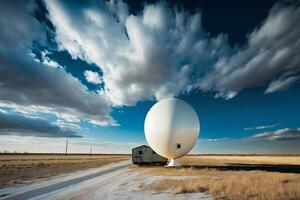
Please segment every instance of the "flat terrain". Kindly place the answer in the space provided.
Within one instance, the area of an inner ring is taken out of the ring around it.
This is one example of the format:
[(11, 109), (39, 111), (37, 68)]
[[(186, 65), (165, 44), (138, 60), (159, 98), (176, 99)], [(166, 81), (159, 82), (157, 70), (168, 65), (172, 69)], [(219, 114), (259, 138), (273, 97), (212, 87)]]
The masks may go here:
[(218, 165), (228, 165), (232, 163), (254, 164), (279, 164), (296, 165), (300, 165), (300, 156), (296, 155), (263, 155), (238, 155), (240, 156), (232, 155), (206, 155), (204, 156), (200, 155), (196, 156), (192, 155), (188, 155), (178, 160), (185, 165), (193, 164), (191, 165), (209, 165), (213, 166)]
[[(136, 170), (132, 170), (127, 167), (132, 166), (132, 165), (130, 160), (126, 160), (105, 165), (101, 167), (79, 171), (75, 173), (71, 173), (59, 176), (52, 177), (48, 179), (44, 179), (27, 185), (27, 184), (16, 185), (11, 187), (0, 189), (0, 199), (11, 200), (22, 200), (26, 199), (45, 200), (83, 200), (87, 199), (92, 200), (118, 200), (123, 199), (164, 200), (212, 200), (212, 197), (200, 192), (194, 193), (173, 195), (172, 191), (165, 191), (159, 192), (145, 188), (143, 187), (164, 179), (164, 176), (155, 176), (143, 174)], [(183, 177), (169, 177), (170, 179), (179, 180), (183, 180), (186, 178), (182, 176)]]
[[(178, 194), (203, 192), (212, 196), (216, 199), (235, 199), (239, 200), (254, 199), (278, 200), (283, 199), (300, 199), (300, 156), (187, 156), (179, 160), (184, 167), (178, 168), (152, 167), (132, 167), (132, 170), (138, 170), (142, 173), (153, 176), (164, 176), (165, 178), (149, 185), (145, 185), (144, 188), (160, 192), (172, 190), (174, 195)], [(182, 176), (186, 178), (182, 180), (173, 180), (174, 176)]]
[[(106, 155), (82, 156), (78, 155), (68, 156), (43, 155), (27, 157), (15, 155), (1, 158), (1, 166), (10, 164), (10, 168), (15, 170), (9, 175), (10, 179), (0, 178), (4, 180), (22, 180), (18, 182), (10, 183), (0, 190), (0, 199), (27, 199), (31, 198), (47, 200), (70, 199), (96, 199), (108, 200), (129, 199), (141, 199), (192, 200), (196, 199), (209, 200), (214, 199), (231, 200), (244, 200), (248, 199), (257, 200), (295, 200), (300, 199), (300, 156), (205, 156), (201, 155), (184, 157), (178, 160), (183, 164), (178, 168), (167, 168), (163, 166), (140, 166), (132, 165), (128, 155)], [(17, 170), (19, 166), (27, 166), (31, 166), (29, 170)], [(3, 167), (0, 172), (4, 174)], [(32, 181), (35, 177), (39, 180)], [(46, 176), (43, 170), (49, 174)], [(49, 177), (43, 180), (39, 178)]]
[(128, 155), (50, 155), (38, 155), (31, 154), (27, 155), (10, 154), (8, 155), (0, 155), (0, 188), (1, 188), (17, 184), (27, 183), (38, 179), (47, 178), (52, 176), (64, 174), (86, 169), (99, 167), (106, 164), (113, 162), (125, 160), (129, 159), (131, 157)]

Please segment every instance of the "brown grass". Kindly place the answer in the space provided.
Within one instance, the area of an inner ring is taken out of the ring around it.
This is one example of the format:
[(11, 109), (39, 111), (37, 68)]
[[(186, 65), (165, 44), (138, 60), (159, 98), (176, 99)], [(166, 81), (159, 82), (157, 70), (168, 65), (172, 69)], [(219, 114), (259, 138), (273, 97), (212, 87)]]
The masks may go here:
[[(221, 156), (221, 158), (216, 157), (188, 156), (180, 159), (182, 164), (195, 167), (183, 168), (148, 167), (137, 168), (143, 173), (152, 175), (169, 176), (167, 178), (152, 184), (145, 187), (158, 191), (164, 191), (172, 188), (175, 194), (197, 192), (204, 192), (211, 195), (217, 199), (223, 199), (244, 200), (248, 199), (259, 200), (293, 200), (300, 199), (300, 174), (259, 171), (260, 170), (249, 171), (239, 170), (235, 171), (229, 170), (219, 170), (218, 166), (226, 166), (230, 163), (259, 164), (297, 164), (299, 160), (292, 157), (290, 159), (286, 159), (270, 157), (261, 158), (255, 157), (245, 157), (243, 158), (230, 156), (230, 158)], [(186, 176), (182, 179), (172, 179), (172, 176)], [(199, 168), (199, 166), (212, 166), (209, 168)], [(216, 165), (216, 169), (212, 167)]]
[(186, 156), (178, 160), (181, 162), (187, 165), (187, 164), (196, 165), (211, 165), (213, 166), (218, 165), (222, 165), (230, 163), (236, 163), (257, 164), (279, 164), (300, 165), (300, 156), (247, 156), (221, 156), (223, 155), (215, 156), (197, 156), (189, 155), (191, 156)]
[(0, 155), (0, 188), (6, 187), (12, 185), (26, 181), (30, 181), (42, 178), (52, 177), (51, 176), (63, 174), (85, 169), (98, 167), (108, 163), (130, 159), (129, 155), (63, 155), (17, 155), (11, 154), (13, 155)]
[(199, 192), (205, 192), (212, 195), (217, 199), (228, 199), (245, 200), (249, 199), (266, 200), (298, 199), (300, 199), (300, 193), (299, 189), (300, 177), (288, 174), (257, 172), (251, 173), (246, 171), (246, 173), (233, 176), (224, 177), (220, 179), (199, 178), (195, 179), (181, 180), (176, 180), (166, 179), (152, 185), (151, 184), (151, 188), (157, 191), (161, 191), (166, 190), (171, 188), (175, 189), (174, 194), (184, 193)]

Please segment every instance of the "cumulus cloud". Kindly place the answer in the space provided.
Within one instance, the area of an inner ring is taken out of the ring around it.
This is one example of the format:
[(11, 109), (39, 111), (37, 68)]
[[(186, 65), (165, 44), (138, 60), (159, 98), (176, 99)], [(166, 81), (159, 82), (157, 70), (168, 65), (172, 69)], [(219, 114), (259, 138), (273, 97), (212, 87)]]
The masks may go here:
[(292, 5), (287, 6), (278, 4), (273, 7), (265, 21), (248, 35), (248, 42), (243, 46), (231, 48), (228, 42), (227, 35), (222, 33), (215, 37), (211, 37), (203, 28), (201, 12), (190, 13), (186, 11), (170, 7), (165, 2), (160, 2), (150, 5), (145, 5), (144, 9), (136, 15), (130, 14), (127, 5), (121, 1), (94, 1), (87, 2), (55, 1), (44, 1), (49, 12), (49, 17), (55, 28), (55, 39), (58, 45), (58, 50), (67, 50), (74, 59), (78, 58), (97, 65), (103, 73), (103, 77), (95, 76), (91, 78), (88, 71), (84, 74), (97, 85), (101, 80), (104, 88), (99, 91), (91, 92), (84, 85), (47, 56), (42, 54), (40, 63), (35, 61), (31, 54), (33, 40), (45, 43), (45, 28), (31, 15), (36, 7), (33, 1), (26, 3), (19, 1), (1, 3), (0, 14), (0, 106), (9, 107), (26, 114), (31, 114), (41, 112), (54, 114), (61, 118), (71, 121), (85, 120), (93, 124), (106, 125), (117, 124), (110, 115), (111, 106), (133, 105), (137, 102), (148, 99), (160, 99), (170, 96), (174, 96), (194, 90), (215, 91), (217, 97), (232, 98), (245, 88), (260, 86), (269, 86), (264, 93), (270, 93), (284, 89), (297, 82), (300, 72), (300, 20), (300, 8)]
[(261, 134), (257, 134), (251, 137), (251, 139), (260, 140), (265, 140), (278, 141), (295, 140), (299, 140), (300, 138), (300, 129), (293, 129), (285, 128), (283, 129), (279, 129), (275, 131), (260, 133)]
[(139, 101), (147, 99), (160, 99), (189, 91), (194, 88), (194, 84), (214, 60), (221, 56), (226, 56), (230, 50), (226, 35), (222, 34), (215, 38), (211, 38), (202, 28), (201, 13), (191, 14), (168, 7), (165, 3), (159, 2), (153, 5), (145, 5), (143, 12), (138, 15), (130, 15), (126, 4), (116, 1), (87, 3), (80, 7), (73, 2), (55, 1), (46, 1), (50, 19), (56, 28), (56, 39), (60, 49), (65, 49), (75, 58), (81, 58), (100, 67), (103, 72), (104, 93), (114, 105), (132, 105)]
[(55, 124), (51, 123), (46, 119), (40, 118), (30, 117), (15, 113), (11, 113), (11, 112), (6, 113), (0, 112), (0, 135), (20, 135), (25, 136), (48, 137), (81, 137), (77, 132), (70, 128), (64, 127), (63, 128)]
[(87, 70), (84, 72), (84, 75), (87, 81), (94, 84), (98, 84), (102, 83), (99, 73)]
[(109, 114), (111, 110), (109, 102), (98, 93), (94, 93), (88, 92), (88, 90), (80, 81), (64, 71), (63, 69), (49, 67), (31, 60), (30, 57), (19, 55), (16, 53), (7, 55), (1, 54), (0, 57), (1, 62), (0, 69), (0, 78), (1, 82), (0, 87), (0, 104), (3, 106), (10, 107), (27, 113), (38, 112), (52, 113), (57, 115), (57, 116), (68, 120), (85, 120), (93, 124), (106, 125), (114, 124), (114, 121)]
[(33, 16), (33, 12), (36, 7), (35, 1), (0, 1), (0, 27), (1, 25), (0, 34), (0, 48), (5, 48), (8, 46), (18, 47), (26, 45), (31, 45), (33, 39), (37, 39), (42, 42), (46, 36), (43, 28)]
[(300, 27), (300, 7), (290, 6), (285, 7), (277, 3), (271, 10), (267, 18), (262, 25), (249, 34), (248, 39), (248, 44), (243, 48), (232, 55), (232, 56), (220, 58), (199, 83), (199, 86), (203, 91), (212, 90), (217, 92), (217, 96), (223, 96), (226, 98), (232, 98), (240, 91), (246, 88), (258, 86), (263, 86), (271, 82), (265, 93), (273, 92), (281, 89), (286, 88), (296, 82), (300, 69), (300, 29), (297, 27)]
[[(43, 25), (38, 26), (37, 21), (30, 13), (33, 13), (34, 6), (29, 6), (22, 1), (18, 1), (4, 8), (0, 6), (5, 11), (0, 13), (0, 26), (1, 24), (0, 34), (0, 107), (9, 107), (26, 114), (31, 115), (35, 113), (49, 113), (54, 114), (58, 117), (68, 120), (76, 121), (85, 120), (91, 123), (99, 125), (112, 125), (117, 123), (110, 117), (111, 105), (99, 92), (89, 92), (87, 88), (77, 79), (68, 73), (61, 67), (49, 67), (49, 64), (56, 65), (55, 63), (51, 63), (47, 56), (42, 54), (41, 63), (33, 59), (31, 51), (31, 45), (34, 40), (40, 40), (40, 34), (36, 35), (36, 31), (43, 30)], [(17, 20), (16, 24), (9, 21), (10, 19)]]
[(204, 91), (216, 91), (216, 97), (232, 98), (245, 88), (260, 86), (271, 83), (266, 93), (286, 88), (296, 82), (296, 76), (299, 72), (300, 34), (299, 25), (300, 7), (279, 5), (274, 6), (263, 23), (249, 34), (247, 45), (238, 49), (232, 49), (228, 44), (227, 36), (223, 33), (212, 39), (202, 27), (201, 12), (193, 14), (168, 7), (165, 3), (161, 2), (151, 5), (145, 5), (143, 12), (138, 15), (129, 15), (128, 6), (121, 1), (113, 1), (91, 4), (86, 4), (82, 7), (65, 2), (47, 1), (47, 7), (50, 13), (50, 18), (56, 28), (56, 39), (61, 49), (67, 49), (73, 57), (84, 59), (99, 66), (103, 72), (103, 80), (105, 84), (104, 93), (114, 105), (131, 105), (141, 100), (155, 98), (159, 100), (165, 97), (177, 95), (196, 89)]

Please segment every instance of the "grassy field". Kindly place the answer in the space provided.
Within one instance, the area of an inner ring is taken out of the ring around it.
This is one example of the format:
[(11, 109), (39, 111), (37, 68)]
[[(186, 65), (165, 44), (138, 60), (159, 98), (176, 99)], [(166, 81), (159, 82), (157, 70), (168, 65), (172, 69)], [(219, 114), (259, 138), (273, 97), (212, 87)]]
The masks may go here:
[[(223, 199), (244, 200), (248, 199), (259, 200), (293, 200), (300, 199), (300, 156), (187, 156), (179, 160), (184, 166), (180, 168), (150, 167), (134, 167), (135, 170), (139, 170), (143, 173), (151, 175), (161, 176), (165, 176), (165, 179), (144, 187), (147, 189), (155, 190), (159, 192), (171, 189), (174, 191), (174, 195), (181, 193), (204, 192), (211, 195), (216, 199)], [(186, 178), (180, 180), (172, 179), (175, 176), (183, 176)]]
[(261, 155), (241, 155), (237, 156), (233, 155), (225, 156), (220, 155), (204, 156), (197, 156), (189, 155), (191, 156), (186, 156), (178, 160), (181, 162), (185, 164), (186, 165), (190, 164), (195, 165), (221, 165), (234, 163), (255, 164), (279, 164), (296, 165), (300, 165), (300, 156), (292, 156), (284, 155), (286, 156), (279, 155), (275, 156)]
[(6, 187), (12, 185), (26, 181), (26, 182), (34, 180), (72, 172), (79, 170), (98, 167), (109, 163), (128, 159), (131, 157), (128, 155), (63, 155), (48, 155), (36, 154), (38, 155), (30, 154), (6, 154), (0, 155), (0, 188)]

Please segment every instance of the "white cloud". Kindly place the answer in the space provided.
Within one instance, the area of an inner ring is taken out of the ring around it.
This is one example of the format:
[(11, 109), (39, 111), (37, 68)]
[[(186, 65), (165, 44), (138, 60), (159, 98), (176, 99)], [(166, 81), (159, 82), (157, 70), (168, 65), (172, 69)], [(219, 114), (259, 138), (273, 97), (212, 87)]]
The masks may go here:
[(285, 79), (281, 79), (283, 78), (276, 80), (272, 81), (266, 90), (265, 93), (271, 93), (282, 90), (286, 89), (295, 83), (299, 78), (299, 76), (292, 76)]
[(0, 66), (0, 78), (2, 83), (0, 93), (0, 104), (5, 107), (9, 107), (24, 113), (50, 113), (54, 114), (58, 117), (71, 121), (78, 120), (85, 120), (91, 123), (101, 125), (112, 125), (116, 123), (109, 114), (111, 110), (110, 104), (101, 94), (94, 92), (89, 92), (87, 88), (77, 79), (60, 68), (52, 68), (36, 62), (25, 56), (21, 55), (17, 52), (13, 55), (8, 52), (8, 55), (1, 54), (0, 56), (3, 65)]
[(205, 75), (203, 79), (199, 81), (199, 86), (202, 90), (207, 91), (212, 90), (217, 92), (218, 96), (222, 96), (226, 98), (231, 98), (243, 89), (259, 86), (263, 86), (271, 82), (271, 83), (266, 93), (273, 92), (282, 88), (286, 88), (296, 82), (296, 76), (300, 71), (300, 29), (297, 27), (300, 27), (300, 7), (291, 6), (285, 7), (277, 3), (271, 10), (267, 18), (262, 25), (249, 34), (248, 39), (248, 44), (232, 55), (227, 57), (220, 58), (209, 72)]
[[(240, 138), (226, 138), (228, 137), (220, 138), (208, 138), (198, 139), (197, 142), (224, 142), (231, 141), (248, 141), (246, 142), (253, 141), (285, 141), (300, 140), (300, 128), (296, 129), (286, 128), (282, 128), (284, 129), (279, 129), (272, 131), (267, 131), (255, 134), (254, 135)], [(251, 128), (247, 128), (244, 130), (261, 130), (274, 127), (278, 125), (268, 125), (266, 126), (259, 126)]]
[(59, 119), (57, 121), (52, 124), (54, 124), (61, 128), (61, 129), (66, 130), (66, 129), (69, 130), (82, 131), (82, 130), (81, 126), (77, 123), (74, 123)]
[(39, 113), (50, 113), (70, 122), (77, 122), (84, 120), (94, 124), (105, 125), (117, 125), (110, 115), (112, 106), (132, 105), (139, 101), (150, 99), (160, 99), (170, 96), (174, 96), (197, 89), (204, 91), (216, 91), (216, 97), (233, 98), (243, 89), (252, 87), (269, 85), (266, 93), (274, 92), (289, 87), (297, 81), (300, 73), (300, 20), (300, 8), (292, 5), (287, 7), (277, 4), (263, 23), (249, 34), (247, 44), (239, 48), (230, 49), (227, 36), (223, 33), (213, 38), (202, 28), (201, 12), (192, 14), (172, 8), (162, 2), (145, 6), (142, 12), (136, 15), (131, 15), (126, 4), (120, 1), (98, 1), (94, 3), (86, 2), (81, 6), (76, 6), (76, 2), (60, 1), (46, 1), (50, 19), (55, 27), (57, 41), (59, 50), (67, 50), (73, 58), (81, 58), (87, 62), (96, 64), (103, 73), (103, 77), (89, 79), (95, 82), (103, 81), (104, 89), (97, 92), (91, 92), (78, 80), (44, 54), (41, 63), (34, 62), (34, 58), (29, 56), (33, 41), (45, 42), (45, 27), (38, 22), (32, 15), (36, 3), (6, 2), (4, 6), (0, 7), (1, 24), (0, 35), (0, 106), (12, 108), (27, 115), (33, 115)]
[(267, 129), (275, 127), (279, 125), (280, 124), (273, 124), (271, 125), (265, 125), (253, 127), (249, 127), (243, 129), (246, 131), (257, 130)]
[(49, 59), (50, 58), (48, 58), (44, 60), (43, 63), (44, 64), (50, 67), (55, 67), (53, 68), (60, 67), (61, 67), (58, 63), (54, 61)]
[[(128, 7), (123, 5), (114, 10), (116, 1), (103, 2), (96, 6), (89, 4), (80, 9), (75, 5), (70, 5), (64, 2), (52, 1), (46, 1), (51, 20), (56, 28), (56, 39), (61, 49), (66, 49), (75, 58), (81, 58), (100, 67), (103, 72), (103, 81), (105, 85), (104, 93), (114, 105), (132, 105), (139, 101), (147, 99), (160, 99), (169, 96), (177, 95), (183, 92), (193, 90), (195, 82), (210, 62), (220, 56), (228, 53), (229, 47), (226, 36), (222, 34), (215, 38), (209, 38), (202, 28), (201, 13), (191, 15), (185, 12), (179, 12), (163, 3), (157, 3), (153, 5), (146, 5), (143, 12), (138, 15), (128, 15)], [(119, 20), (115, 19), (115, 12), (120, 13)]]
[(249, 139), (262, 140), (281, 141), (292, 140), (300, 140), (300, 128), (296, 129), (293, 129), (285, 128), (283, 129), (279, 129), (275, 131), (260, 133), (253, 136)]
[(41, 51), (41, 56), (42, 62), (40, 62), (50, 67), (55, 67), (53, 68), (61, 67), (63, 67), (58, 64), (58, 63), (52, 60), (47, 56), (47, 52), (43, 51), (42, 53)]
[[(12, 3), (6, 2), (6, 5), (0, 8), (0, 25), (0, 87), (0, 107), (5, 108), (11, 108), (28, 116), (36, 115), (40, 113), (47, 113), (54, 114), (58, 117), (70, 121), (78, 121), (83, 120), (93, 124), (102, 125), (116, 125), (115, 120), (110, 116), (111, 108), (110, 102), (98, 92), (89, 92), (86, 86), (62, 68), (48, 58), (46, 52), (42, 52), (41, 62), (36, 62), (31, 51), (33, 41), (36, 40), (40, 42), (44, 42), (41, 36), (45, 35), (45, 29), (44, 25), (38, 23), (32, 15), (36, 3), (32, 2), (28, 4), (20, 1)], [(57, 67), (49, 67), (49, 65), (55, 66)]]
[(34, 10), (37, 6), (34, 1), (2, 1), (0, 8), (0, 27), (1, 25), (0, 34), (0, 54), (2, 49), (4, 49), (9, 46), (11, 47), (20, 48), (31, 44), (34, 39), (38, 40), (42, 43), (45, 42), (46, 36), (44, 31), (44, 27), (32, 16)]
[(11, 112), (5, 112), (7, 113), (0, 112), (0, 135), (18, 135), (25, 136), (48, 137), (81, 137), (76, 130), (72, 127), (62, 127), (50, 122), (50, 121), (43, 117), (35, 117), (23, 115), (19, 113)]
[(87, 81), (94, 84), (101, 84), (102, 82), (101, 78), (100, 77), (99, 73), (87, 70), (84, 72), (84, 75)]
[(29, 56), (35, 61), (38, 63), (41, 63), (45, 65), (51, 67), (56, 68), (60, 67), (61, 68), (63, 67), (61, 66), (56, 62), (55, 61), (50, 59), (47, 55), (48, 52), (46, 51), (42, 51), (41, 54), (40, 60), (34, 53), (30, 52), (32, 53), (28, 53), (28, 57)]
[(197, 142), (217, 142), (231, 140), (233, 139), (229, 138), (223, 137), (225, 138), (208, 138), (198, 139)]
[(118, 21), (123, 24), (124, 24), (126, 19), (129, 15), (129, 9), (127, 4), (122, 2), (123, 1), (117, 0), (111, 0), (107, 2), (109, 10), (116, 16)]
[[(221, 34), (214, 38), (209, 37), (208, 33), (203, 30), (200, 12), (193, 14), (175, 9), (162, 2), (151, 5), (145, 5), (144, 9), (139, 15), (130, 15), (126, 4), (119, 1), (112, 1), (95, 4), (87, 4), (82, 8), (64, 2), (52, 1), (46, 1), (51, 20), (56, 28), (56, 39), (61, 49), (66, 49), (75, 58), (81, 58), (100, 67), (103, 72), (103, 80), (105, 87), (103, 92), (114, 105), (132, 105), (139, 101), (147, 99), (160, 99), (170, 96), (175, 96), (198, 88), (204, 91), (216, 91), (216, 97), (234, 98), (242, 89), (264, 85), (284, 77), (289, 80), (299, 72), (300, 33), (299, 28), (300, 7), (292, 6), (285, 7), (279, 4), (273, 7), (267, 19), (257, 28), (249, 34), (247, 45), (238, 49), (231, 49), (226, 35)], [(292, 85), (293, 81), (289, 81), (286, 87)]]

